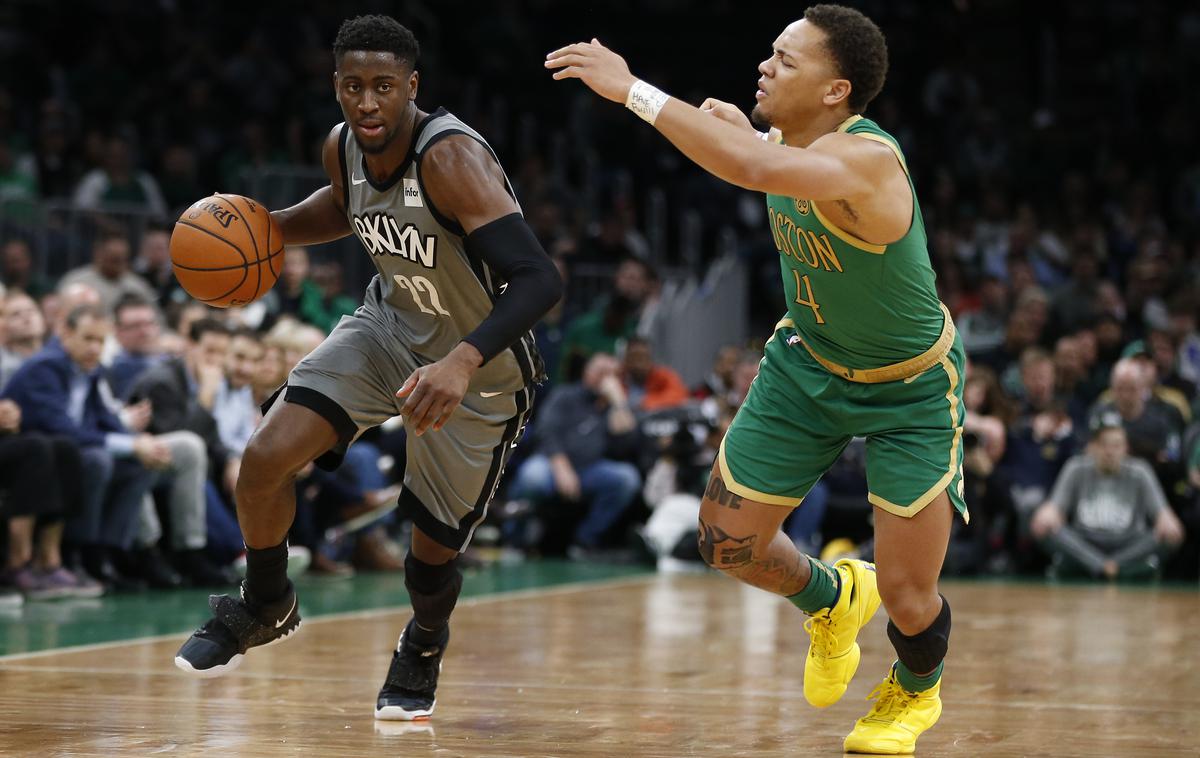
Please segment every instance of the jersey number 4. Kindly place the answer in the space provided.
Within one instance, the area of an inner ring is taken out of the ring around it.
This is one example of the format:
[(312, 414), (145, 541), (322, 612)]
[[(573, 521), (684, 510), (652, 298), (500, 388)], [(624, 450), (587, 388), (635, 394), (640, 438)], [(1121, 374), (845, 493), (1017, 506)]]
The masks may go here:
[[(433, 283), (423, 276), (414, 276), (410, 278), (403, 275), (394, 275), (394, 281), (409, 292), (420, 311), (427, 314), (449, 316), (449, 312), (442, 307), (439, 295)], [(432, 309), (425, 304), (422, 293), (427, 293)]]
[(807, 306), (812, 310), (818, 325), (823, 325), (825, 322), (819, 311), (821, 306), (816, 302), (811, 283), (808, 275), (800, 275), (798, 271), (792, 269), (796, 282), (796, 294), (795, 303)]

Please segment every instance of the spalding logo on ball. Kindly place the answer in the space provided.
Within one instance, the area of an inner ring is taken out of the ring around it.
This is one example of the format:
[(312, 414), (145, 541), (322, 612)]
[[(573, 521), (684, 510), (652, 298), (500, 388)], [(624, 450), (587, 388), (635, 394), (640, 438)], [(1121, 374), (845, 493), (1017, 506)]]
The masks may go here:
[(276, 282), (283, 265), (284, 247), (281, 231), (264, 206), (246, 197), (230, 194), (218, 194), (199, 200), (183, 212), (175, 225), (170, 242), (170, 253), (176, 278), (185, 291), (198, 301), (217, 307), (246, 305), (264, 295)]

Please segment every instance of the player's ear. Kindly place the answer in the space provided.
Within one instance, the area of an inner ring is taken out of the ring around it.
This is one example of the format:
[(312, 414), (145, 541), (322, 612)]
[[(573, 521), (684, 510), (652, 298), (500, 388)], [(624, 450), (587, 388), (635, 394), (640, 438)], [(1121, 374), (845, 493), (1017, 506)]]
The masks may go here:
[(332, 78), (335, 94), (335, 100), (339, 90), (339, 86), (338, 82), (339, 76), (337, 71), (335, 71)]
[(410, 90), (408, 99), (411, 101), (415, 101), (419, 86), (419, 72), (414, 69), (410, 75), (409, 84)]
[(848, 99), (851, 91), (851, 83), (845, 79), (833, 79), (823, 99), (824, 105), (833, 106), (839, 104)]

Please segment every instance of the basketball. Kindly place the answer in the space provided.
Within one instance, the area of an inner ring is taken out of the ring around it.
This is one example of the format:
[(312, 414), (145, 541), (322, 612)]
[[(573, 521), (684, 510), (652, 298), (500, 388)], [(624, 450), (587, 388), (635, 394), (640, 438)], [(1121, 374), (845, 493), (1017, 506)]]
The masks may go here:
[(206, 304), (222, 308), (249, 304), (262, 296), (273, 286), (282, 270), (284, 247), (281, 231), (266, 208), (252, 199), (232, 194), (217, 194), (199, 200), (184, 211), (176, 223), (170, 241), (170, 252), (174, 273), (180, 285), (195, 299)]

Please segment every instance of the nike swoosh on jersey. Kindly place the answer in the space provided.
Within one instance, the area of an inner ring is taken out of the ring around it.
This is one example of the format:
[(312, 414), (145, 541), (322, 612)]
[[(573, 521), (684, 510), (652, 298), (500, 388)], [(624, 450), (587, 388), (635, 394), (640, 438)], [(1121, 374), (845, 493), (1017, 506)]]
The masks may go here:
[(297, 596), (293, 594), (293, 602), (291, 607), (287, 613), (279, 620), (275, 622), (275, 628), (277, 629), (281, 627), (287, 620), (295, 609), (297, 604)]
[(502, 392), (479, 392), (480, 396), (484, 398), (489, 398), (497, 396), (505, 393)]
[(351, 177), (352, 185), (358, 185), (363, 183), (367, 180), (364, 178)]

